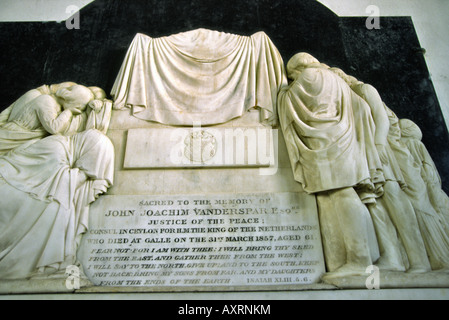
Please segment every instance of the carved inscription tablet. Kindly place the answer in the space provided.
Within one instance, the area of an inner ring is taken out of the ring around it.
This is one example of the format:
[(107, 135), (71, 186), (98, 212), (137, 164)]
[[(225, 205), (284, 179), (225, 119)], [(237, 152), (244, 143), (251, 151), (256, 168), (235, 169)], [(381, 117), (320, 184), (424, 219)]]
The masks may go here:
[(273, 193), (269, 194), (251, 194), (164, 196), (103, 196), (91, 209), (90, 229), (83, 239), (79, 255), (85, 273), (95, 285), (102, 286), (202, 287), (219, 287), (223, 289), (239, 286), (258, 286), (295, 285), (316, 283), (324, 272), (324, 266), (317, 212), (314, 197), (300, 193)]
[(187, 128), (129, 129), (127, 139), (123, 169), (173, 168), (224, 167), (257, 167), (262, 168), (274, 165), (276, 154), (277, 131), (270, 128), (253, 127), (245, 128), (218, 128)]

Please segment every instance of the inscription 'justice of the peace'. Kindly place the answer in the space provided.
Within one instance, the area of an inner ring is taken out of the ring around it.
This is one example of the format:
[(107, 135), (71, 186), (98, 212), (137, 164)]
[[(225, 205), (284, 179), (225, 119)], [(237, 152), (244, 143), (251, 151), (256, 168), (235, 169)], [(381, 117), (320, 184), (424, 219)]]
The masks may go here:
[(324, 272), (318, 217), (309, 213), (316, 211), (316, 206), (306, 195), (294, 193), (278, 193), (274, 194), (251, 194), (238, 196), (220, 195), (204, 197), (198, 196), (180, 196), (177, 200), (168, 196), (143, 199), (137, 196), (104, 197), (102, 204), (95, 208), (98, 222), (93, 222), (90, 230), (83, 240), (85, 245), (82, 255), (86, 272), (95, 284), (106, 286), (110, 285), (123, 286), (130, 284), (144, 286), (149, 285), (206, 286), (213, 284), (227, 286), (250, 285), (299, 284), (316, 283)]

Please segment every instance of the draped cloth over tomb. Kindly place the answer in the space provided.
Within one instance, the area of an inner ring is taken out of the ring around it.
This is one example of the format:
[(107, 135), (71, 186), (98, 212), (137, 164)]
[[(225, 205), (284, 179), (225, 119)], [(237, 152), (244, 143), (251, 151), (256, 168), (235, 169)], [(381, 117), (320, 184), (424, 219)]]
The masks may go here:
[(141, 34), (136, 35), (128, 51), (111, 93), (114, 99), (114, 109), (131, 108), (134, 116), (140, 119), (172, 125), (190, 125), (197, 123), (208, 125), (223, 123), (241, 116), (247, 111), (256, 107), (261, 109), (261, 123), (276, 124), (276, 107), (277, 97), (280, 87), (287, 83), (283, 61), (276, 47), (265, 33), (260, 32), (248, 37), (203, 29), (199, 29), (161, 38), (154, 38)]

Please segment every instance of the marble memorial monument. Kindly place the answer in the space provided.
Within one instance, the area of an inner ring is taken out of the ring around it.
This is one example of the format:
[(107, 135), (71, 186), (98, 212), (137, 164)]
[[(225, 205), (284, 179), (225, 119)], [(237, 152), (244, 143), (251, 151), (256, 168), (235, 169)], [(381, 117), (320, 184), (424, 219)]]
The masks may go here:
[(298, 52), (285, 63), (274, 41), (263, 30), (249, 36), (201, 28), (158, 37), (137, 33), (127, 50), (109, 96), (102, 88), (70, 82), (44, 85), (26, 92), (0, 114), (0, 293), (53, 292), (101, 292), (134, 290), (138, 292), (199, 291), (295, 290), (349, 288), (367, 288), (371, 273), (377, 273), (383, 288), (449, 286), (449, 198), (443, 190), (438, 170), (422, 139), (423, 133), (413, 121), (400, 118), (392, 111), (376, 88), (348, 74), (338, 66), (323, 64), (310, 53)]

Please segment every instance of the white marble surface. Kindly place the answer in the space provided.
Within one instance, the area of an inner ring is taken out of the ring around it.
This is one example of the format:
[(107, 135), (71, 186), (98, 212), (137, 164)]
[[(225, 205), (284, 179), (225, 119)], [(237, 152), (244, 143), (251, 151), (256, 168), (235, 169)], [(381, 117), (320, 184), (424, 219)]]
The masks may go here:
[[(375, 88), (347, 75), (341, 70), (327, 67), (308, 53), (298, 53), (291, 58), (287, 65), (287, 71), (292, 82), (279, 93), (279, 117), (296, 180), (303, 185), (306, 192), (316, 195), (320, 219), (326, 263), (328, 271), (327, 277), (356, 274), (357, 270), (364, 272), (367, 265), (376, 264), (381, 270), (404, 271), (411, 273), (428, 273), (433, 270), (439, 270), (444, 278), (449, 268), (449, 226), (446, 222), (449, 209), (447, 197), (435, 197), (437, 204), (432, 204), (433, 186), (437, 185), (438, 193), (442, 193), (437, 171), (432, 167), (435, 182), (430, 182), (425, 170), (433, 163), (429, 156), (422, 158), (428, 152), (420, 141), (422, 134), (413, 123), (399, 127), (400, 120), (385, 104)], [(406, 133), (417, 135), (417, 139), (405, 141)], [(402, 244), (406, 259), (401, 251)]]
[(264, 167), (275, 166), (275, 140), (277, 148), (277, 132), (269, 128), (258, 127), (248, 128), (221, 127), (215, 128), (207, 128), (192, 128), (134, 129), (128, 130), (124, 163), (124, 169), (150, 169), (173, 168), (230, 168), (253, 167)]
[(238, 288), (302, 285), (318, 283), (325, 270), (319, 230), (318, 215), (314, 198), (302, 193), (253, 193), (247, 194), (172, 195), (168, 196), (103, 196), (91, 209), (90, 230), (83, 240), (79, 253), (79, 258), (84, 268), (85, 273), (94, 284), (107, 287), (146, 286), (156, 290), (182, 290), (189, 287), (217, 291)]
[(199, 123), (204, 126), (221, 124), (242, 116), (248, 111), (255, 108), (260, 110), (260, 122), (275, 125), (277, 120), (276, 109), (277, 94), (281, 86), (286, 84), (286, 80), (283, 60), (275, 45), (265, 33), (261, 31), (249, 36), (245, 36), (201, 28), (157, 38), (138, 32), (129, 47), (111, 91), (114, 102), (114, 109), (131, 109), (134, 116), (140, 119), (171, 125), (191, 126)]
[[(114, 147), (106, 135), (111, 115), (112, 103), (104, 101), (104, 91), (99, 88), (89, 88), (73, 83), (64, 83), (53, 85), (45, 85), (27, 92), (8, 108), (0, 114), (0, 200), (2, 208), (0, 212), (0, 278), (10, 280), (25, 279), (63, 273), (68, 267), (76, 264), (76, 252), (79, 240), (87, 229), (89, 206), (112, 185), (114, 173)], [(0, 292), (4, 292), (4, 284), (2, 280)]]
[[(146, 194), (150, 192), (153, 194), (182, 194), (182, 190), (188, 189), (191, 195), (194, 191), (219, 193), (224, 192), (236, 193), (249, 190), (254, 192), (271, 191), (275, 192), (290, 191), (301, 188), (294, 185), (294, 180), (290, 177), (291, 169), (288, 165), (278, 167), (272, 175), (268, 176), (261, 175), (260, 171), (245, 169), (240, 169), (233, 171), (212, 170), (203, 172), (192, 170), (185, 171), (181, 173), (171, 170), (167, 170), (150, 173), (145, 171), (128, 171), (119, 166), (124, 163), (123, 157), (123, 153), (125, 149), (126, 130), (130, 127), (117, 126), (115, 130), (111, 130), (109, 134), (115, 145), (122, 152), (119, 156), (117, 175), (119, 182), (116, 188), (110, 190), (110, 195), (141, 194)], [(285, 159), (286, 153), (285, 148), (281, 151), (283, 155), (281, 159)], [(224, 182), (218, 185), (216, 183), (217, 180)]]
[(0, 296), (0, 300), (49, 300), (53, 299), (72, 300), (176, 300), (249, 300), (302, 300), (306, 301), (321, 300), (384, 300), (449, 300), (449, 289), (390, 289), (386, 290), (322, 290), (304, 291), (246, 292), (198, 293), (104, 293), (100, 295), (95, 293), (70, 294), (24, 295), (20, 295)]

